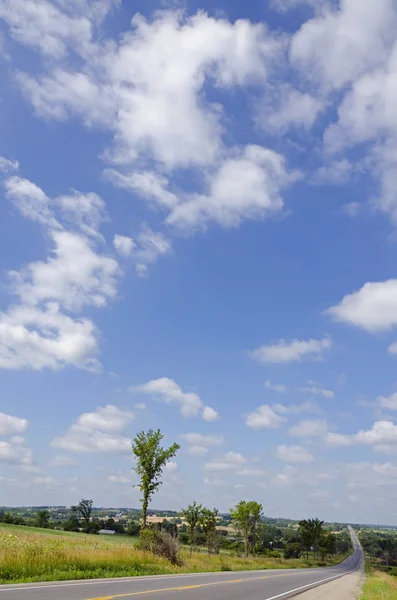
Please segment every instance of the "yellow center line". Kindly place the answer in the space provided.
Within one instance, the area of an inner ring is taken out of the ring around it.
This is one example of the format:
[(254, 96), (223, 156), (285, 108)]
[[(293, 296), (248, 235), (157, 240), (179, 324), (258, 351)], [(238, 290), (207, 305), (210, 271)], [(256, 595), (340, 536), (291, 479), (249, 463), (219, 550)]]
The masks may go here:
[(216, 582), (187, 586), (175, 587), (142, 591), (111, 595), (87, 599), (90, 600), (113, 600), (117, 598), (130, 597), (134, 596), (168, 592), (173, 591), (181, 591), (219, 585), (230, 584), (242, 583), (251, 581), (256, 580), (261, 580), (269, 578), (269, 576), (261, 576), (263, 577), (258, 577), (246, 579), (241, 579), (231, 580)]

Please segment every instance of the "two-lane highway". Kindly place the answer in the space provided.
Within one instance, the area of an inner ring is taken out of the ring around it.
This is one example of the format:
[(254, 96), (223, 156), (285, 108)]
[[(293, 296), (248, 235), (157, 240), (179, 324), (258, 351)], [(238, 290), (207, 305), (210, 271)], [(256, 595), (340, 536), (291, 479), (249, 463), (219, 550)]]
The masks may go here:
[(362, 551), (355, 534), (351, 531), (355, 549), (353, 555), (342, 564), (334, 567), (314, 569), (299, 569), (213, 573), (143, 577), (33, 584), (0, 586), (0, 600), (111, 600), (120, 598), (136, 600), (147, 596), (149, 600), (211, 600), (284, 600), (311, 588), (326, 583), (355, 571), (360, 566), (362, 559)]

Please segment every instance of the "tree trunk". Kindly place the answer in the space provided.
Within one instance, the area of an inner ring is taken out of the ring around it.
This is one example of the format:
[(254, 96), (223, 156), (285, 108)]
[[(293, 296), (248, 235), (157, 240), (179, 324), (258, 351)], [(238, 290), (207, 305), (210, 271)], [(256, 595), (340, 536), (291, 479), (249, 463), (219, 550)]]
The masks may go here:
[(148, 502), (148, 498), (144, 497), (142, 504), (142, 528), (146, 528), (147, 524), (147, 512)]
[(245, 537), (245, 557), (248, 558), (248, 554), (249, 544), (248, 539), (249, 538)]

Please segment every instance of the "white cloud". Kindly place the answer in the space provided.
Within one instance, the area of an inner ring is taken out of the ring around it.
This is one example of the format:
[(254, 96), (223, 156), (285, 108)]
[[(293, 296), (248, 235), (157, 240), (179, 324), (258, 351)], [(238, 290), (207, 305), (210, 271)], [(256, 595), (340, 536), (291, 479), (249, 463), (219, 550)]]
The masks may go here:
[(6, 195), (14, 204), (21, 214), (25, 217), (38, 222), (44, 225), (56, 228), (61, 228), (50, 209), (50, 199), (41, 188), (34, 183), (18, 176), (11, 176), (4, 183)]
[(259, 477), (263, 476), (267, 474), (267, 471), (263, 469), (253, 468), (245, 468), (237, 470), (237, 474), (238, 476), (247, 477)]
[(214, 434), (207, 435), (196, 433), (191, 432), (186, 434), (181, 434), (181, 438), (189, 445), (202, 446), (215, 446), (224, 444), (224, 438), (222, 435)]
[(15, 160), (11, 160), (6, 158), (2, 156), (0, 156), (0, 172), (7, 173), (11, 171), (18, 171), (19, 167), (19, 162)]
[(76, 47), (91, 42), (91, 22), (86, 18), (69, 16), (62, 11), (53, 3), (47, 0), (0, 0), (0, 17), (7, 22), (10, 34), (14, 39), (23, 44), (39, 50), (44, 54), (53, 58), (62, 58), (66, 53), (69, 45)]
[(397, 443), (397, 426), (392, 421), (385, 420), (381, 421), (376, 421), (370, 430), (361, 430), (355, 434), (348, 435), (329, 433), (326, 439), (327, 443), (332, 446), (347, 446), (357, 444), (364, 444), (371, 445), (375, 447), (388, 445)]
[(10, 442), (4, 441), (0, 441), (0, 462), (13, 465), (27, 466), (32, 465), (33, 461), (33, 455), (31, 450), (18, 444), (14, 444)]
[(204, 420), (208, 422), (212, 422), (218, 420), (219, 418), (219, 413), (214, 409), (210, 407), (206, 406), (203, 410), (203, 414), (202, 416)]
[(315, 97), (308, 93), (304, 93), (287, 84), (283, 84), (276, 87), (276, 98), (272, 98), (272, 96), (267, 89), (266, 94), (261, 104), (258, 104), (256, 120), (259, 126), (263, 129), (272, 133), (285, 133), (289, 128), (298, 127), (309, 129), (316, 121), (320, 113), (325, 107), (325, 103), (324, 99)]
[(370, 332), (375, 332), (390, 329), (397, 324), (397, 304), (396, 300), (397, 290), (397, 280), (392, 279), (384, 282), (368, 282), (358, 291), (344, 297), (340, 303), (328, 309), (326, 313), (337, 321), (348, 323), (365, 329)]
[(258, 407), (255, 411), (250, 413), (246, 416), (245, 423), (247, 426), (253, 429), (268, 428), (277, 428), (286, 420), (281, 417), (277, 415), (273, 408), (268, 405), (263, 405)]
[(36, 305), (43, 301), (53, 300), (70, 310), (78, 310), (87, 305), (99, 307), (106, 306), (107, 300), (116, 297), (116, 278), (119, 273), (118, 263), (112, 258), (97, 254), (91, 246), (87, 238), (72, 232), (62, 231), (54, 231), (51, 236), (55, 246), (54, 255), (48, 258), (46, 262), (37, 262), (31, 263), (19, 272), (11, 272), (14, 290), (24, 303), (31, 306)]
[(100, 453), (129, 452), (131, 449), (131, 440), (122, 433), (134, 418), (133, 413), (118, 408), (118, 407), (111, 405), (104, 407), (98, 407), (95, 412), (81, 414), (76, 421), (68, 430), (64, 436), (59, 436), (52, 440), (51, 445), (53, 447), (69, 451), (85, 453)]
[(132, 485), (132, 481), (130, 477), (119, 475), (110, 475), (108, 478), (108, 482), (111, 483), (123, 485)]
[(322, 437), (326, 435), (328, 429), (326, 421), (322, 420), (304, 420), (299, 423), (290, 429), (290, 434), (301, 437)]
[(0, 313), (0, 368), (11, 369), (26, 369), (41, 370), (45, 368), (56, 370), (68, 364), (96, 372), (99, 368), (99, 364), (95, 357), (97, 350), (97, 331), (93, 323), (86, 319), (74, 319), (61, 313), (59, 305), (55, 303), (48, 303), (43, 310), (34, 307), (24, 306), (11, 307), (7, 313)]
[(305, 413), (317, 413), (321, 412), (319, 409), (318, 405), (310, 401), (306, 401), (298, 405), (288, 405), (278, 404), (272, 405), (272, 409), (277, 413), (284, 415), (291, 414), (295, 415)]
[(266, 81), (268, 69), (281, 50), (281, 43), (261, 24), (252, 24), (248, 21), (238, 20), (233, 24), (224, 19), (211, 18), (203, 12), (187, 18), (182, 12), (169, 10), (158, 13), (151, 22), (138, 14), (131, 20), (131, 30), (122, 36), (119, 43), (97, 43), (90, 52), (85, 53), (86, 63), (80, 72), (67, 72), (59, 68), (37, 80), (23, 74), (18, 77), (25, 95), (31, 100), (39, 116), (62, 119), (73, 115), (80, 116), (88, 124), (94, 123), (106, 126), (114, 133), (115, 147), (110, 156), (117, 161), (135, 162), (138, 156), (150, 156), (168, 168), (211, 165), (221, 148), (220, 106), (206, 101), (202, 92), (206, 84), (227, 88)]
[(280, 363), (299, 362), (304, 358), (309, 357), (317, 359), (321, 359), (324, 350), (331, 348), (332, 342), (330, 338), (326, 337), (320, 340), (311, 339), (306, 341), (294, 339), (290, 343), (285, 340), (280, 340), (277, 344), (271, 345), (264, 345), (250, 352), (251, 358), (263, 363)]
[(273, 151), (259, 146), (249, 145), (235, 157), (227, 158), (216, 172), (209, 178), (207, 194), (198, 194), (176, 205), (171, 211), (166, 220), (167, 224), (173, 225), (181, 229), (195, 229), (205, 227), (208, 222), (214, 221), (224, 227), (236, 227), (244, 220), (252, 218), (263, 218), (283, 209), (283, 201), (280, 194), (281, 188), (297, 177), (296, 173), (287, 173), (283, 157)]
[[(45, 368), (58, 369), (67, 364), (98, 372), (100, 365), (96, 358), (98, 342), (98, 332), (90, 320), (82, 318), (73, 318), (62, 310), (78, 312), (85, 306), (105, 306), (109, 299), (115, 298), (117, 279), (120, 274), (118, 263), (112, 258), (97, 252), (94, 238), (100, 238), (97, 229), (106, 216), (103, 200), (95, 194), (74, 192), (70, 195), (51, 199), (35, 184), (25, 179), (13, 176), (5, 180), (6, 193), (24, 217), (37, 221), (43, 225), (53, 246), (52, 252), (46, 261), (32, 262), (18, 271), (9, 272), (11, 282), (10, 291), (19, 298), (20, 304), (11, 305), (7, 312), (0, 313), (0, 368), (15, 369), (31, 368), (38, 371)], [(56, 217), (54, 211), (59, 211), (61, 218), (81, 231), (67, 231)]]
[(209, 471), (232, 471), (241, 470), (242, 466), (247, 462), (247, 458), (246, 458), (240, 453), (230, 451), (226, 453), (205, 463), (204, 466), (204, 470)]
[(322, 185), (326, 184), (331, 185), (343, 185), (347, 183), (352, 175), (355, 171), (354, 165), (353, 165), (345, 158), (333, 161), (329, 165), (324, 165), (318, 168), (311, 179), (310, 183), (314, 185)]
[(209, 453), (209, 449), (207, 447), (192, 445), (194, 446), (189, 446), (187, 452), (189, 455), (194, 456), (200, 457), (205, 456)]
[(152, 171), (133, 172), (129, 174), (123, 174), (114, 169), (106, 169), (104, 173), (105, 178), (117, 187), (136, 193), (140, 196), (160, 207), (170, 209), (174, 207), (179, 201), (178, 197), (167, 189), (169, 185), (169, 180), (164, 176)]
[(144, 277), (147, 273), (148, 265), (153, 263), (161, 256), (170, 252), (172, 246), (170, 241), (163, 233), (154, 231), (147, 227), (143, 227), (135, 240), (127, 236), (115, 235), (113, 244), (117, 252), (125, 257), (129, 257), (134, 260), (136, 267), (137, 274)]
[(209, 478), (205, 477), (204, 480), (205, 485), (216, 487), (221, 487), (225, 485), (225, 482), (217, 477)]
[(102, 222), (108, 221), (105, 203), (101, 197), (94, 193), (90, 192), (84, 194), (76, 191), (69, 195), (59, 196), (54, 200), (54, 204), (58, 209), (62, 215), (62, 219), (75, 225), (87, 236), (99, 237), (98, 231)]
[(397, 410), (397, 393), (394, 393), (388, 397), (381, 396), (377, 397), (378, 405), (382, 408), (390, 410)]
[(48, 463), (50, 467), (60, 468), (61, 467), (72, 467), (77, 465), (77, 464), (76, 460), (71, 457), (64, 455), (58, 455), (54, 457)]
[(313, 382), (308, 382), (308, 385), (302, 388), (301, 389), (302, 392), (313, 395), (320, 395), (324, 397), (325, 398), (334, 398), (335, 394), (333, 390), (328, 389), (319, 387), (318, 385)]
[(347, 465), (348, 485), (349, 489), (362, 488), (371, 488), (395, 485), (397, 481), (397, 467), (389, 463), (354, 463)]
[(285, 384), (280, 384), (274, 383), (269, 380), (268, 379), (265, 383), (265, 387), (269, 389), (278, 393), (285, 393), (287, 390), (287, 386), (283, 385)]
[(133, 386), (129, 391), (152, 395), (156, 397), (160, 400), (168, 404), (179, 404), (181, 413), (184, 417), (193, 417), (198, 415), (199, 411), (203, 408), (203, 404), (199, 396), (193, 392), (183, 392), (182, 388), (173, 380), (165, 377), (150, 381), (148, 383), (138, 386)]
[(28, 426), (28, 421), (25, 419), (1, 413), (0, 412), (0, 435), (12, 435), (21, 433), (25, 432)]
[(290, 54), (292, 64), (299, 68), (304, 76), (327, 87), (338, 89), (353, 81), (365, 72), (376, 68), (382, 64), (395, 38), (396, 16), (392, 0), (380, 0), (375, 3), (369, 2), (363, 3), (359, 0), (343, 0), (338, 8), (330, 5), (328, 10), (303, 24), (299, 31), (294, 35), (291, 43)]
[(307, 450), (300, 446), (296, 446), (278, 445), (276, 452), (276, 457), (285, 462), (296, 463), (308, 463), (313, 462), (314, 458)]
[(129, 257), (132, 253), (135, 247), (136, 247), (135, 243), (131, 237), (116, 234), (113, 240), (113, 244), (116, 251), (121, 255), (125, 257)]

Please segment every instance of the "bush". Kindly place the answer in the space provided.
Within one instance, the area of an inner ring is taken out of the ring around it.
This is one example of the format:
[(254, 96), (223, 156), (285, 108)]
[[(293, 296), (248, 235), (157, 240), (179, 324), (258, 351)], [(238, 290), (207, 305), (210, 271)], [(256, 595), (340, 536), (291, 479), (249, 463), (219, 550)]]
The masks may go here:
[(141, 550), (149, 551), (158, 556), (160, 556), (170, 561), (174, 565), (181, 565), (182, 563), (179, 555), (180, 551), (180, 545), (178, 539), (165, 532), (155, 529), (145, 528), (140, 531), (138, 546)]
[(127, 535), (134, 536), (138, 536), (140, 532), (141, 528), (140, 524), (136, 522), (133, 521), (128, 524), (127, 533)]
[(290, 543), (285, 546), (284, 551), (284, 558), (287, 559), (296, 558), (300, 558), (302, 553), (301, 543)]

